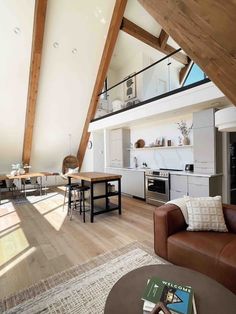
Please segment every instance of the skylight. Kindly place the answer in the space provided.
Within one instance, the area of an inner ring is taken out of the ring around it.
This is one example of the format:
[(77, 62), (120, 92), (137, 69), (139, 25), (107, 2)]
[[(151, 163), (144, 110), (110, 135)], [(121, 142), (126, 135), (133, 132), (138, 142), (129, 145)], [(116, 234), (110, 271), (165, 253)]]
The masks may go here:
[(191, 84), (202, 80), (206, 78), (206, 75), (197, 64), (194, 63), (191, 68), (183, 84), (183, 86), (186, 86)]

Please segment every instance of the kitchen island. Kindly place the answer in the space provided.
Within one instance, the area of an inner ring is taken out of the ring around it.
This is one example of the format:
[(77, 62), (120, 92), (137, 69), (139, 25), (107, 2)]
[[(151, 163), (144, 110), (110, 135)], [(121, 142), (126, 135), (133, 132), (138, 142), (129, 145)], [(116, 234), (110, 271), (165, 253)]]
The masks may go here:
[[(91, 223), (93, 223), (95, 215), (102, 214), (110, 211), (117, 210), (119, 211), (119, 214), (121, 214), (121, 175), (117, 174), (112, 174), (100, 172), (82, 172), (78, 173), (67, 174), (68, 178), (69, 187), (71, 187), (71, 179), (81, 180), (81, 185), (86, 185), (90, 187), (90, 219)], [(94, 194), (94, 190), (97, 184), (104, 185), (104, 193), (97, 195)], [(109, 182), (117, 182), (118, 187), (117, 190), (113, 192), (109, 191)], [(100, 199), (105, 200), (105, 204), (104, 208), (96, 208), (95, 201)], [(71, 188), (69, 188), (69, 192), (68, 209), (70, 212), (72, 203), (71, 196)], [(118, 204), (112, 204), (109, 198), (114, 196), (118, 196)]]

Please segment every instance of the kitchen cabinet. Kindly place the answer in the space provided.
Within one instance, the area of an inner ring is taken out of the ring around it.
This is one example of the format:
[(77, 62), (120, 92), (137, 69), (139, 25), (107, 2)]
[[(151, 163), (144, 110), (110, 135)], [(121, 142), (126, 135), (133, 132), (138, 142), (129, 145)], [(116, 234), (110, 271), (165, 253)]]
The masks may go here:
[(110, 157), (110, 166), (113, 167), (128, 167), (130, 162), (130, 153), (128, 149), (130, 144), (130, 131), (129, 129), (125, 129), (119, 128), (120, 129), (115, 129), (110, 131), (110, 143), (109, 147)]
[(211, 108), (206, 110), (193, 113), (193, 139), (194, 147), (193, 151), (194, 157), (194, 171), (204, 174), (214, 174), (218, 171), (220, 171), (221, 165), (217, 164), (216, 155), (216, 147), (218, 152), (222, 151), (221, 150), (220, 143), (220, 135), (215, 127), (215, 118), (214, 120), (215, 112), (215, 108)]
[(105, 169), (109, 173), (118, 174), (122, 175), (121, 182), (121, 192), (130, 195), (141, 198), (145, 199), (145, 172), (143, 171), (123, 169), (109, 168), (111, 167)]
[(185, 195), (193, 197), (203, 197), (221, 195), (222, 193), (221, 180), (221, 176), (211, 176), (207, 177), (191, 175), (179, 175), (171, 174), (170, 179), (170, 198), (171, 200), (184, 197)]

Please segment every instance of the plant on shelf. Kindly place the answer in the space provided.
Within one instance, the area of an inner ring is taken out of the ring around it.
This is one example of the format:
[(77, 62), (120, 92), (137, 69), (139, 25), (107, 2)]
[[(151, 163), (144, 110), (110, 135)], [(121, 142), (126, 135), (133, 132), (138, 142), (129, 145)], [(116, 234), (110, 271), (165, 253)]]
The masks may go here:
[(178, 127), (178, 131), (179, 129), (183, 137), (183, 145), (189, 145), (190, 143), (189, 134), (193, 126), (192, 124), (189, 128), (187, 125), (186, 121), (182, 120), (181, 121), (177, 123)]

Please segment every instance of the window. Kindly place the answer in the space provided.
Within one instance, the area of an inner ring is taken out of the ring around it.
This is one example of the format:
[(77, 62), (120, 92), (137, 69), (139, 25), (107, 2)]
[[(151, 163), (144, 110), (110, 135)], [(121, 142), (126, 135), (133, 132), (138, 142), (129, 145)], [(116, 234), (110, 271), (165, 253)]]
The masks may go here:
[(194, 63), (190, 69), (183, 83), (183, 86), (186, 86), (191, 84), (202, 80), (206, 78), (206, 75), (197, 64)]

